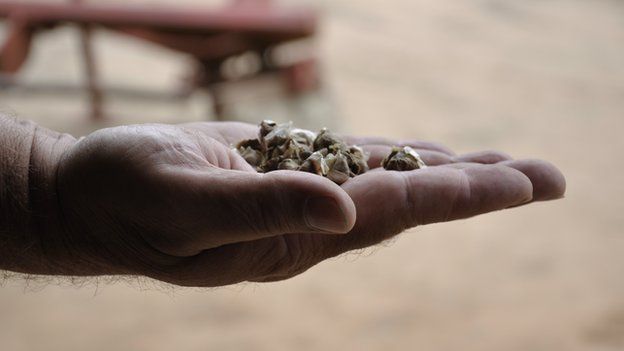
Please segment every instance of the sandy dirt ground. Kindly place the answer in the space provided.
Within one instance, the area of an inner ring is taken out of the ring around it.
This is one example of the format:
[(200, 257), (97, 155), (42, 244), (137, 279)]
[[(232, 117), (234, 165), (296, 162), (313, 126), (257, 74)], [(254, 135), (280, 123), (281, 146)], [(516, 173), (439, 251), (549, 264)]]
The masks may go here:
[[(343, 132), (438, 140), (460, 152), (488, 149), (502, 149), (516, 157), (540, 157), (559, 165), (568, 178), (567, 198), (457, 222), (414, 228), (392, 242), (370, 251), (330, 260), (291, 280), (272, 284), (249, 284), (210, 290), (174, 289), (149, 282), (108, 284), (89, 282), (81, 286), (7, 280), (0, 289), (0, 350), (475, 350), (545, 351), (558, 350), (624, 350), (624, 190), (622, 156), (624, 149), (624, 2), (613, 0), (563, 0), (541, 1), (483, 0), (464, 1), (416, 0), (377, 1), (369, 0), (326, 0), (316, 3), (325, 16), (318, 43), (326, 80), (325, 91), (301, 101), (267, 101), (266, 96), (239, 103), (262, 118), (274, 114), (296, 120), (305, 114), (307, 125), (330, 124)], [(110, 99), (110, 120), (95, 126), (84, 118), (85, 108), (82, 97), (0, 91), (0, 108), (50, 127), (79, 134), (105, 125), (149, 121), (173, 122), (203, 118), (206, 102), (202, 95), (183, 101), (133, 101)], [(164, 90), (174, 87), (185, 68), (185, 57), (104, 32), (96, 36), (105, 83)], [(75, 31), (63, 28), (39, 41), (22, 77), (27, 82), (81, 82)]]

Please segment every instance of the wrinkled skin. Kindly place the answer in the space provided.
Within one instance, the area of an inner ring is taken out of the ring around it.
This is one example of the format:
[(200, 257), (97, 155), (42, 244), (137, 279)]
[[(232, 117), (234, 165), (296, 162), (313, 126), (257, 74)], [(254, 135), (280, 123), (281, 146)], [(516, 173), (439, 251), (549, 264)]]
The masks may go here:
[[(59, 231), (66, 248), (85, 269), (79, 274), (137, 274), (184, 286), (219, 286), (245, 281), (272, 281), (290, 278), (326, 259), (348, 251), (377, 244), (409, 228), (430, 223), (449, 221), (538, 201), (560, 198), (564, 195), (565, 181), (561, 173), (549, 163), (537, 160), (512, 160), (501, 152), (483, 152), (457, 156), (446, 148), (434, 143), (350, 137), (346, 141), (360, 145), (369, 153), (371, 171), (351, 179), (340, 186), (322, 177), (303, 172), (277, 171), (264, 174), (257, 173), (230, 146), (241, 140), (257, 136), (257, 126), (233, 123), (199, 123), (176, 126), (164, 125), (127, 126), (101, 130), (82, 139), (65, 153), (58, 170), (57, 191), (63, 226)], [(378, 167), (381, 161), (390, 151), (392, 145), (408, 145), (414, 148), (430, 167), (408, 172), (386, 171)]]

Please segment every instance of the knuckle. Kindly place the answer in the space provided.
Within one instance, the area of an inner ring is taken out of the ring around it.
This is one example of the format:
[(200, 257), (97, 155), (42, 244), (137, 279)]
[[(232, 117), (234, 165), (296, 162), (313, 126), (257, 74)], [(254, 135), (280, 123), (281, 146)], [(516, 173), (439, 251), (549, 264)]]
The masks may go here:
[(303, 250), (304, 244), (301, 239), (294, 235), (285, 235), (269, 239), (271, 243), (265, 250), (264, 254), (259, 256), (257, 264), (258, 269), (257, 274), (252, 281), (270, 281), (286, 279), (300, 274), (312, 266), (313, 259), (311, 254), (305, 252), (314, 252), (308, 248)]
[(170, 240), (155, 242), (153, 240), (151, 245), (154, 249), (169, 255), (173, 256), (182, 257), (186, 257), (191, 256), (198, 253), (198, 250), (194, 241), (186, 236), (175, 236), (175, 240)]
[(409, 228), (422, 223), (423, 221), (422, 214), (423, 214), (418, 203), (418, 195), (414, 189), (418, 189), (417, 184), (413, 184), (413, 178), (409, 177), (405, 173), (401, 173), (400, 176), (403, 181), (403, 187), (404, 191), (396, 191), (396, 199), (403, 199), (405, 210), (399, 214), (399, 221), (401, 228)]
[(495, 150), (489, 150), (485, 152), (485, 156), (489, 159), (490, 162), (495, 163), (503, 161), (510, 160), (511, 156), (503, 152)]

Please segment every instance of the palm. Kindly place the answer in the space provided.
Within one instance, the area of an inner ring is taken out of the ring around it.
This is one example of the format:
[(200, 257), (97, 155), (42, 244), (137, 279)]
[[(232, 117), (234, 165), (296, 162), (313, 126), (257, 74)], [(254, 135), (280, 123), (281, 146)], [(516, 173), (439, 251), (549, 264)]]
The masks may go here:
[[(395, 141), (378, 138), (362, 138), (345, 136), (348, 141), (362, 146), (369, 154), (370, 172), (351, 179), (341, 186), (355, 203), (357, 218), (353, 229), (345, 235), (335, 236), (300, 233), (287, 234), (211, 249), (198, 256), (198, 260), (215, 255), (228, 255), (235, 252), (244, 256), (255, 257), (252, 253), (263, 252), (263, 259), (272, 258), (265, 262), (257, 262), (252, 259), (245, 263), (248, 267), (240, 267), (245, 273), (238, 279), (249, 280), (249, 268), (261, 267), (251, 280), (258, 281), (267, 281), (284, 279), (300, 273), (324, 259), (352, 250), (371, 246), (391, 237), (408, 228), (423, 224), (453, 220), (531, 202), (561, 197), (565, 187), (565, 181), (557, 169), (544, 161), (534, 160), (513, 161), (503, 153), (490, 151), (458, 156), (440, 144), (416, 141)], [(392, 145), (403, 144), (415, 147), (430, 167), (419, 171), (402, 173), (379, 170), (380, 162), (389, 152)], [(222, 123), (218, 124), (192, 124), (188, 127), (199, 129), (228, 146), (243, 139), (256, 137), (257, 126), (239, 123)]]

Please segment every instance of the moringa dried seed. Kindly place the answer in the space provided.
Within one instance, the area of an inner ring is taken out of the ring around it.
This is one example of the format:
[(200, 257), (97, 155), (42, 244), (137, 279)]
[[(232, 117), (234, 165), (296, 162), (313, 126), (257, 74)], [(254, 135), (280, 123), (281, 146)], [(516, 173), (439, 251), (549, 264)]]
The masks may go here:
[(423, 160), (422, 160), (420, 156), (415, 150), (408, 146), (400, 147), (395, 146), (387, 157), (383, 159), (381, 165), (384, 169), (389, 170), (406, 171), (418, 169), (425, 168), (427, 167)]

